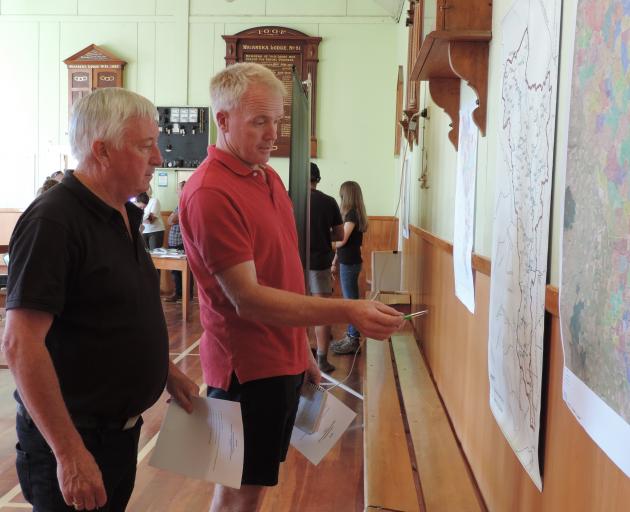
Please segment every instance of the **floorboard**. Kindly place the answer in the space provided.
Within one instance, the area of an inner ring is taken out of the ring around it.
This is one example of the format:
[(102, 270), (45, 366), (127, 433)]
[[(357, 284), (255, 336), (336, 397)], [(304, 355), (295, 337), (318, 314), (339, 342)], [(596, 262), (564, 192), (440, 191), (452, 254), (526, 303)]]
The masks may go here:
[[(302, 511), (307, 512), (350, 512), (363, 510), (363, 444), (362, 401), (340, 389), (332, 392), (357, 413), (357, 418), (341, 440), (318, 466), (313, 466), (300, 454), (291, 447), (286, 462), (282, 465), (279, 485), (268, 490), (263, 501), (262, 512)], [(143, 415), (144, 422), (139, 445), (140, 458), (135, 488), (127, 511), (132, 512), (196, 512), (207, 511), (212, 497), (212, 484), (183, 477), (148, 466), (152, 445), (158, 432), (166, 409), (168, 396), (166, 391), (153, 407)], [(15, 469), (15, 405), (12, 395), (14, 383), (9, 370), (0, 369), (0, 511), (32, 510), (19, 491)], [(201, 386), (202, 378), (198, 346), (183, 356), (185, 351), (196, 343), (202, 332), (198, 319), (198, 304), (192, 303), (192, 319), (186, 325), (182, 322), (180, 304), (163, 303), (169, 334), (169, 352), (172, 360), (178, 360), (178, 366)], [(331, 375), (342, 380), (348, 373), (352, 360), (352, 356), (337, 356), (333, 354), (329, 359), (338, 369)], [(359, 355), (352, 375), (344, 383), (360, 392), (363, 372), (363, 356)], [(344, 326), (334, 326), (333, 332), (338, 338), (343, 334)], [(0, 320), (0, 337), (4, 328)]]

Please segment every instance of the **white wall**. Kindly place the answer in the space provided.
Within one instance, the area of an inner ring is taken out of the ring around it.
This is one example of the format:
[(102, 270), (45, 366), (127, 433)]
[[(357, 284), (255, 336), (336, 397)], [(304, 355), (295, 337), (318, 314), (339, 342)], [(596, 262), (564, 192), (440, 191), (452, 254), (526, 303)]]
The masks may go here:
[[(225, 65), (225, 44), (221, 36), (259, 25), (283, 25), (323, 38), (319, 53), (317, 110), (318, 164), (322, 171), (322, 190), (336, 197), (341, 182), (351, 179), (362, 183), (369, 215), (392, 215), (396, 181), (392, 166), (397, 68), (395, 60), (398, 31), (396, 24), (383, 8), (371, 0), (241, 0), (232, 3), (217, 0), (0, 0), (0, 66), (10, 79), (0, 81), (0, 93), (5, 100), (5, 119), (15, 120), (0, 128), (0, 148), (7, 164), (1, 167), (4, 182), (12, 185), (0, 188), (0, 207), (23, 207), (29, 202), (44, 177), (60, 167), (60, 155), (67, 141), (67, 70), (62, 60), (92, 43), (102, 46), (128, 62), (125, 71), (125, 86), (144, 95), (158, 105), (208, 106), (207, 86), (210, 76)], [(273, 158), (272, 163), (286, 180), (288, 173), (288, 158)]]
[[(419, 226), (449, 241), (453, 240), (453, 208), (455, 189), (456, 152), (447, 138), (449, 118), (433, 101), (427, 93), (426, 85), (421, 84), (421, 107), (428, 106), (430, 116), (425, 122), (425, 148), (419, 147), (413, 149), (413, 159), (412, 220)], [(501, 72), (500, 63), (501, 54), (500, 41), (494, 38), (490, 45), (488, 87), (487, 125), (485, 137), (479, 137), (478, 148), (475, 232), (474, 251), (478, 254), (491, 257), (493, 213), (495, 201), (495, 173), (498, 144)], [(557, 286), (559, 279), (559, 264), (562, 229), (562, 205), (564, 198), (564, 157), (567, 147), (561, 142), (568, 129), (571, 69), (573, 61), (572, 50), (575, 22), (576, 0), (563, 1), (563, 21), (561, 45), (556, 128), (557, 136), (554, 174), (553, 207), (551, 222), (551, 263), (548, 269), (551, 283)], [(512, 0), (493, 0), (493, 34), (500, 34), (501, 21), (512, 4)], [(402, 18), (398, 25), (398, 62), (406, 64), (406, 45), (407, 29)], [(428, 165), (429, 190), (421, 190), (417, 181), (421, 171), (421, 156), (424, 148)], [(474, 98), (474, 92), (462, 82), (461, 104)], [(434, 12), (427, 8), (425, 26), (433, 23)]]

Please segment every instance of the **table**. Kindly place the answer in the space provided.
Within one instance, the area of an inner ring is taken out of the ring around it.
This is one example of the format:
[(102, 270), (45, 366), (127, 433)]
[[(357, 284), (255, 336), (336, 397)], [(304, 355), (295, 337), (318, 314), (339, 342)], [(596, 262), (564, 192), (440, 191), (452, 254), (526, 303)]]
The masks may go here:
[(190, 269), (185, 255), (181, 255), (177, 257), (168, 257), (152, 254), (151, 255), (154, 265), (159, 270), (176, 270), (182, 272), (182, 309), (183, 319), (185, 323), (189, 318), (190, 312), (190, 291), (189, 289), (191, 280), (190, 277)]

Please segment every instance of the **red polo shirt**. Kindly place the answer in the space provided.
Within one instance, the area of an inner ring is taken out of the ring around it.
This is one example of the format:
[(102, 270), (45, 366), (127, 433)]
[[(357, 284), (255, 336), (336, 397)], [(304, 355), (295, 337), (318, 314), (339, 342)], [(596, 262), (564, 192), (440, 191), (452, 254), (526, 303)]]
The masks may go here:
[(297, 375), (307, 368), (306, 330), (302, 328), (266, 324), (239, 317), (214, 275), (245, 261), (254, 261), (259, 284), (301, 294), (305, 293), (303, 272), (299, 255), (296, 229), (291, 201), (279, 176), (271, 167), (265, 166), (265, 175), (246, 166), (239, 159), (211, 145), (208, 156), (186, 183), (179, 204), (180, 224), (187, 256), (199, 290), (201, 324), (204, 330), (200, 346), (200, 353), (205, 382), (210, 386), (227, 390), (233, 370), (241, 382), (282, 375)]

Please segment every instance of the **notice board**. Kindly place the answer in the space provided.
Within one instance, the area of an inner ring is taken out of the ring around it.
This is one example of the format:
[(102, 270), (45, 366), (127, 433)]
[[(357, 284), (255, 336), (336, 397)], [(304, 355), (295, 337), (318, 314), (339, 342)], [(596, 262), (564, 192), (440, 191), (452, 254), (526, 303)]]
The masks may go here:
[(317, 157), (316, 114), (316, 90), (317, 76), (318, 46), (321, 41), (321, 37), (311, 37), (299, 31), (279, 26), (263, 26), (248, 29), (233, 35), (224, 35), (223, 38), (226, 42), (226, 66), (238, 62), (254, 62), (264, 65), (273, 71), (284, 84), (288, 93), (284, 105), (284, 117), (278, 129), (277, 149), (272, 155), (286, 157), (290, 156), (291, 132), (292, 70), (295, 65), (297, 76), (306, 81), (310, 73), (311, 81), (311, 94), (310, 157)]

